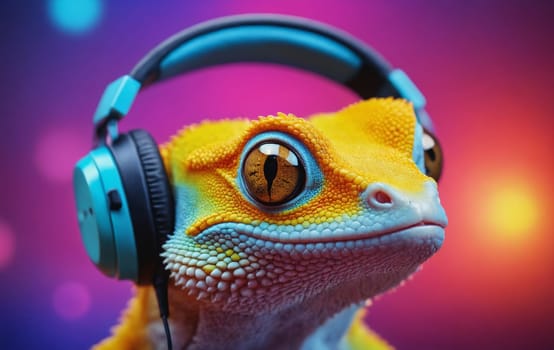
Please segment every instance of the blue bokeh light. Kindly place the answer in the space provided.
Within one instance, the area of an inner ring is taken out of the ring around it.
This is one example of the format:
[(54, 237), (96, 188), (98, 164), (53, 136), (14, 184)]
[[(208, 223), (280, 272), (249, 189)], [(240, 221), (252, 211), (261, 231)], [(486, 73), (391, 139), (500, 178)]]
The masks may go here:
[(102, 0), (50, 0), (48, 6), (48, 14), (55, 27), (65, 33), (77, 35), (87, 33), (94, 29), (100, 21), (102, 15), (103, 5)]

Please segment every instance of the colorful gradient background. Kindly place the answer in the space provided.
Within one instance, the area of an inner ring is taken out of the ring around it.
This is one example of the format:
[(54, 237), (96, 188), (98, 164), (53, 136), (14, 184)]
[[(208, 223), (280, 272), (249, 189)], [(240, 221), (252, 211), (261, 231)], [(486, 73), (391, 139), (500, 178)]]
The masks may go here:
[[(380, 298), (368, 315), (371, 326), (400, 349), (554, 349), (554, 336), (553, 171), (554, 29), (554, 2), (521, 0), (403, 1), (192, 1), (8, 0), (0, 5), (1, 60), (0, 117), (0, 349), (83, 349), (107, 335), (131, 293), (131, 284), (107, 279), (89, 263), (82, 245), (74, 213), (71, 173), (74, 162), (89, 150), (92, 113), (106, 84), (129, 70), (153, 46), (170, 35), (190, 25), (219, 16), (252, 12), (284, 13), (308, 17), (340, 27), (375, 47), (394, 65), (405, 70), (424, 92), (446, 155), (446, 169), (439, 189), (450, 220), (444, 247), (415, 278), (401, 288)], [(304, 115), (315, 112), (335, 110), (355, 100), (352, 94), (317, 77), (284, 68), (244, 64), (201, 71), (162, 84), (142, 93), (122, 128), (147, 128), (161, 143), (182, 126), (202, 119), (267, 114), (283, 111)]]

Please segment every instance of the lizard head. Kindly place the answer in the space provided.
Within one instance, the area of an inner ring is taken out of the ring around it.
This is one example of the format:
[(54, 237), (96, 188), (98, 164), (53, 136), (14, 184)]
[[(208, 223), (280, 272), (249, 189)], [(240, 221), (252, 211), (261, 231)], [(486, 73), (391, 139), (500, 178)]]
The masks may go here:
[(321, 297), (335, 305), (336, 309), (365, 300), (394, 287), (409, 276), (442, 245), (447, 220), (439, 200), (435, 181), (423, 173), (422, 133), (409, 102), (388, 98), (363, 101), (349, 106), (336, 113), (316, 115), (306, 119), (284, 114), (260, 118), (254, 121), (234, 120), (207, 122), (184, 129), (160, 150), (174, 189), (176, 204), (176, 225), (174, 234), (165, 242), (163, 255), (173, 283), (183, 289), (186, 297), (214, 308), (246, 313), (283, 309)]

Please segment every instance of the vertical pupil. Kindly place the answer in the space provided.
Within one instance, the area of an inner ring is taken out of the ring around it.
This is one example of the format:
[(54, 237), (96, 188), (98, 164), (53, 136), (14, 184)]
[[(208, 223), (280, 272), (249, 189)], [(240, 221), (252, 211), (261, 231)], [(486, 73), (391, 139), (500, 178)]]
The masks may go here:
[(265, 142), (259, 144), (246, 155), (241, 172), (245, 189), (254, 200), (264, 205), (275, 206), (288, 202), (299, 194), (305, 185), (305, 170), (298, 157), (293, 150), (286, 146), (276, 142)]
[(425, 152), (428, 154), (430, 160), (434, 162), (436, 160), (436, 156), (435, 152), (433, 148), (430, 149)]
[(276, 177), (277, 173), (277, 155), (268, 155), (265, 160), (264, 165), (264, 176), (267, 182), (267, 190), (270, 201), (271, 199), (271, 190), (273, 182)]

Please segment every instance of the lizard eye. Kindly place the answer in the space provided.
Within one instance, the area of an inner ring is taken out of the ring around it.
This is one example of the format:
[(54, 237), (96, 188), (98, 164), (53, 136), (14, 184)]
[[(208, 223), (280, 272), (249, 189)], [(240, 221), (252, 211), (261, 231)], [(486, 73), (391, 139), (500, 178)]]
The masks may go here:
[(242, 169), (242, 175), (246, 189), (252, 198), (265, 205), (271, 206), (275, 206), (286, 203), (294, 198), (301, 192), (305, 185), (306, 175), (304, 166), (297, 154), (294, 150), (287, 146), (276, 141), (265, 141), (254, 146), (248, 153), (245, 158)]
[(424, 130), (422, 140), (424, 152), (424, 160), (425, 164), (426, 174), (434, 179), (438, 182), (440, 178), (442, 172), (443, 160), (442, 150), (439, 143), (437, 138), (432, 134), (426, 130)]

